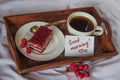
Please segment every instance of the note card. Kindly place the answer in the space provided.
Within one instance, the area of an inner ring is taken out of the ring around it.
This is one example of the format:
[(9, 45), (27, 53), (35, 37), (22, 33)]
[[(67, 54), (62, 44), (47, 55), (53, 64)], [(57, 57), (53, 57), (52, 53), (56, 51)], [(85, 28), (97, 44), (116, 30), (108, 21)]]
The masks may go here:
[(76, 36), (66, 35), (65, 44), (65, 56), (76, 57), (81, 57), (90, 56), (94, 55), (94, 36)]

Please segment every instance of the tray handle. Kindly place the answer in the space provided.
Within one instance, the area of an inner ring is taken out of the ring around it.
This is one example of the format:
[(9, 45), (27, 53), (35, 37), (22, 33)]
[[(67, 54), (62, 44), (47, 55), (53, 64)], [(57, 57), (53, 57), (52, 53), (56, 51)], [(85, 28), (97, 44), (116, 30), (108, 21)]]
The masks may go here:
[(101, 27), (102, 25), (105, 30), (104, 32), (100, 37), (100, 41), (101, 39), (100, 43), (104, 51), (105, 49), (106, 53), (107, 51), (111, 52), (115, 52), (116, 51), (114, 46), (112, 42), (112, 33), (110, 25), (106, 20), (102, 19), (101, 20)]
[(105, 19), (101, 19), (101, 25), (104, 29), (105, 30), (103, 35), (107, 37), (107, 38), (111, 40), (112, 38), (112, 33), (110, 25)]

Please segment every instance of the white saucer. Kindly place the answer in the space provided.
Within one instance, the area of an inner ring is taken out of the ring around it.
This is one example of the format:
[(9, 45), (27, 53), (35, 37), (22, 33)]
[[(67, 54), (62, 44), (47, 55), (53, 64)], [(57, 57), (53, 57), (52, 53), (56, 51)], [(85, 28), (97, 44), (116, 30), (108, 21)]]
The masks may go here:
[(31, 59), (39, 61), (46, 61), (54, 59), (60, 55), (63, 51), (65, 46), (64, 43), (65, 45), (65, 39), (63, 33), (55, 26), (53, 26), (53, 37), (51, 41), (50, 41), (48, 45), (44, 51), (45, 52), (40, 53), (34, 50), (32, 50), (32, 53), (28, 54), (26, 54), (26, 48), (22, 48), (20, 47), (21, 41), (22, 38), (26, 38), (28, 41), (32, 36), (33, 34), (29, 31), (32, 26), (43, 26), (49, 23), (38, 21), (35, 22), (31, 22), (26, 24), (22, 26), (21, 27), (17, 32), (15, 36), (15, 42), (18, 49), (23, 55)]

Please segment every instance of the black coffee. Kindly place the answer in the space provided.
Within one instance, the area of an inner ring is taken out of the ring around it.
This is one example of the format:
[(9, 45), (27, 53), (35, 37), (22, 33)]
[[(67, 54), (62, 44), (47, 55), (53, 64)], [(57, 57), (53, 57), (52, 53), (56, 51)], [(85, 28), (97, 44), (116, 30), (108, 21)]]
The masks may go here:
[(94, 28), (94, 26), (92, 22), (90, 22), (92, 21), (87, 18), (78, 16), (74, 18), (73, 18), (70, 23), (71, 26), (75, 29), (79, 31), (86, 32), (92, 31)]

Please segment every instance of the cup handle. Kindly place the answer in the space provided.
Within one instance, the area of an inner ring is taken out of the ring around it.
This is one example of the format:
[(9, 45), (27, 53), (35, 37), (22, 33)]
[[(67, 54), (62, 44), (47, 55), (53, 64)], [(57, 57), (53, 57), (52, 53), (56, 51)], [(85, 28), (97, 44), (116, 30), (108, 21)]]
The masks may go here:
[(104, 31), (104, 30), (102, 26), (97, 26), (94, 32), (93, 31), (93, 35), (98, 36), (102, 35)]

